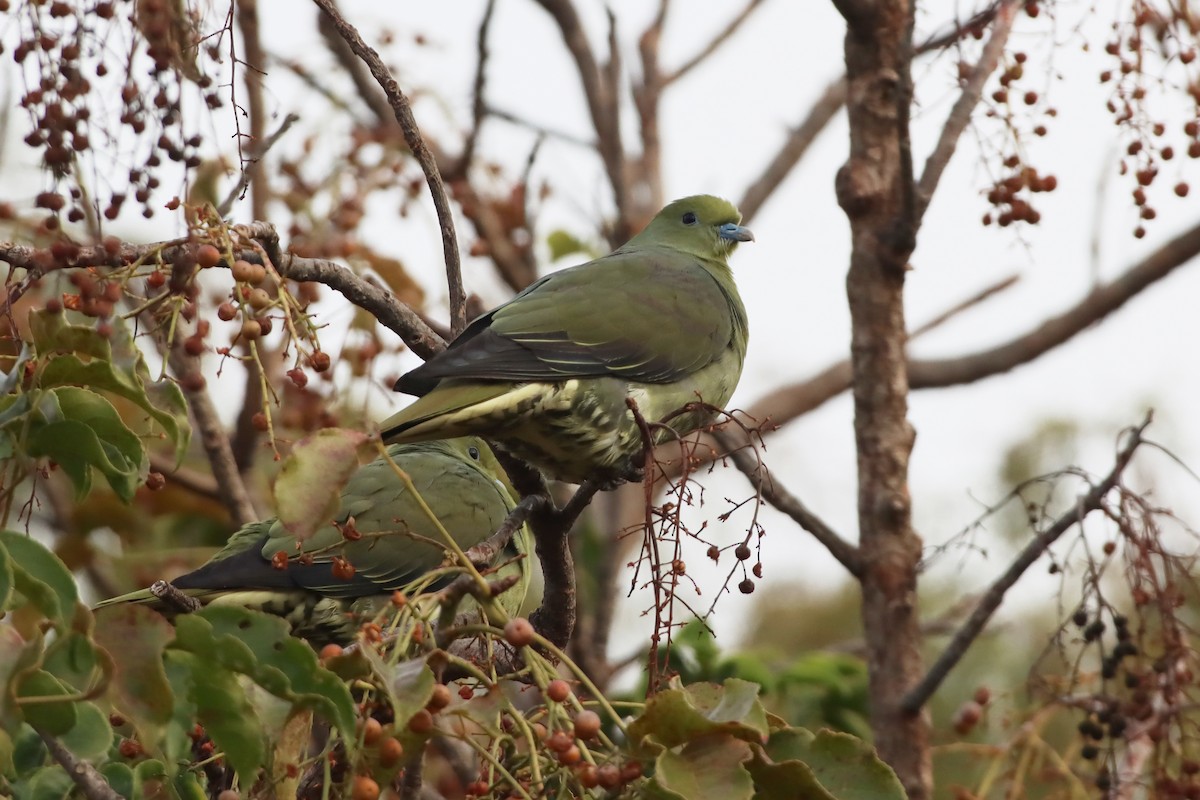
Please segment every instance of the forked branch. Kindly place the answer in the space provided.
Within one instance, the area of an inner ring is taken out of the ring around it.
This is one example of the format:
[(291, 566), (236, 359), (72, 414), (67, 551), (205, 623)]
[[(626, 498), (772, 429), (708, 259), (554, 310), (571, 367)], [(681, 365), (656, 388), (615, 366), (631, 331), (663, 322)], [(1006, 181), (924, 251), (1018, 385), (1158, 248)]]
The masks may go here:
[(1057, 539), (1074, 526), (1081, 523), (1087, 515), (1099, 509), (1106, 495), (1119, 485), (1123, 473), (1138, 448), (1144, 441), (1142, 434), (1152, 420), (1148, 415), (1144, 421), (1127, 432), (1128, 439), (1118, 453), (1113, 467), (1106, 477), (1091, 487), (1088, 492), (1078, 499), (1074, 508), (1060, 517), (1049, 527), (1030, 540), (1006, 571), (996, 579), (980, 599), (974, 610), (918, 684), (904, 698), (900, 706), (905, 713), (914, 714), (920, 710), (981, 633), (1003, 601), (1005, 594)]

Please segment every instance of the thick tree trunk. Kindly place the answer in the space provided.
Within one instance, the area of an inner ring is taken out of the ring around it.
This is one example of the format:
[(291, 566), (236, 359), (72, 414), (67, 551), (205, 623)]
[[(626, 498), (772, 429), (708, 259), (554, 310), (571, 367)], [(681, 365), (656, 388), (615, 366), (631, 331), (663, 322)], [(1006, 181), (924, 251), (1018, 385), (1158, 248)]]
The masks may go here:
[(916, 589), (921, 542), (912, 526), (907, 467), (915, 433), (907, 419), (906, 331), (903, 304), (904, 275), (915, 240), (915, 201), (908, 128), (912, 90), (910, 70), (913, 9), (911, 0), (841, 0), (838, 5), (849, 26), (845, 42), (850, 130), (850, 157), (837, 176), (837, 196), (851, 223), (853, 252), (846, 284), (852, 322), (851, 352), (859, 481), (858, 504), (863, 571), (863, 617), (868, 648), (872, 726), (879, 755), (894, 767), (911, 798), (926, 799), (931, 790), (928, 714), (906, 715), (899, 707), (900, 700), (922, 675)]

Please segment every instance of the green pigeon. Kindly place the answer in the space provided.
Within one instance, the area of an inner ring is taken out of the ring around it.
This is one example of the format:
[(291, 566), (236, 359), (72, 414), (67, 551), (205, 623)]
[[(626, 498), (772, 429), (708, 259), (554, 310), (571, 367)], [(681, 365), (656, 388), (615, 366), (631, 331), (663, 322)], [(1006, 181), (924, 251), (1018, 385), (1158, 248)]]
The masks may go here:
[[(400, 378), (394, 388), (420, 398), (381, 424), (385, 442), (409, 442), (470, 434), (483, 435), (546, 471), (551, 477), (575, 484), (593, 477), (610, 484), (638, 476), (642, 437), (625, 400), (632, 398), (646, 421), (654, 423), (696, 399), (720, 408), (730, 399), (740, 376), (748, 342), (748, 319), (726, 259), (739, 243), (754, 240), (733, 204), (716, 197), (700, 194), (671, 202), (638, 234), (610, 255), (542, 277), (508, 302), (474, 320), (445, 350)], [(669, 424), (680, 436), (705, 424), (712, 415), (698, 411), (672, 418)], [(675, 435), (658, 427), (654, 436), (659, 443)]]
[[(395, 590), (402, 590), (447, 560), (436, 527), (384, 457), (359, 468), (342, 489), (339, 515), (298, 547), (296, 538), (275, 518), (245, 525), (205, 565), (172, 581), (174, 587), (204, 603), (239, 604), (286, 618), (294, 633), (316, 644), (352, 642), (360, 621), (382, 606)], [(482, 439), (471, 437), (390, 446), (387, 453), (410, 477), (419, 494), (462, 549), (469, 549), (494, 533), (517, 503), (494, 453)], [(510, 616), (520, 608), (530, 583), (531, 533), (523, 526), (497, 558), (504, 565), (491, 579), (517, 575), (519, 582), (496, 599)], [(158, 609), (171, 614), (147, 589), (103, 601), (96, 608), (130, 602), (154, 604)], [(355, 569), (349, 578), (336, 574), (333, 557), (341, 556)], [(344, 535), (349, 517), (361, 538), (347, 539)], [(274, 559), (279, 552), (288, 555), (287, 568), (277, 569)], [(445, 577), (426, 588), (436, 590), (450, 579)]]

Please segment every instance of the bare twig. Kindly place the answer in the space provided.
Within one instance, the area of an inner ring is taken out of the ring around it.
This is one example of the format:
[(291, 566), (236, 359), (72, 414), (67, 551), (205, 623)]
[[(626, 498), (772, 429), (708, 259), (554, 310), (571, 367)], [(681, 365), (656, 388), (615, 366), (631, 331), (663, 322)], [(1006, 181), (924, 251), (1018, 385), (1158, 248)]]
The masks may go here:
[(78, 758), (55, 737), (42, 731), (38, 731), (50, 754), (65, 771), (87, 800), (122, 800), (121, 796), (111, 788), (104, 777), (89, 763)]
[(382, 324), (397, 334), (419, 356), (426, 359), (445, 348), (445, 341), (422, 321), (419, 315), (384, 288), (357, 275), (346, 267), (331, 261), (296, 257), (288, 254), (276, 266), (281, 275), (299, 281), (316, 281), (337, 290), (351, 302), (369, 312)]
[(216, 500), (220, 499), (219, 491), (216, 481), (209, 475), (183, 467), (176, 467), (173, 458), (164, 456), (151, 452), (149, 456), (151, 470), (162, 473), (164, 477), (185, 489), (198, 495)]
[(510, 111), (491, 105), (486, 105), (486, 115), (532, 131), (551, 139), (571, 144), (585, 149), (598, 149), (595, 141), (582, 138), (571, 133), (538, 125)]
[(940, 387), (971, 382), (1006, 371), (1032, 360), (1063, 343), (1118, 309), (1153, 283), (1165, 277), (1200, 253), (1200, 223), (1160, 247), (1113, 281), (1095, 288), (1070, 309), (1004, 344), (982, 351), (954, 358), (931, 360), (909, 360), (909, 379), (912, 389)]
[[(597, 147), (613, 192), (618, 214), (612, 238), (622, 242), (630, 236), (624, 150), (621, 142), (619, 106), (616, 87), (606, 82), (606, 74), (596, 60), (576, 9), (570, 0), (537, 0), (538, 4), (551, 15), (558, 26), (565, 45), (576, 65), (593, 125), (597, 135)], [(610, 52), (610, 57), (615, 62), (618, 54)]]
[[(255, 142), (252, 151), (248, 157), (249, 161), (247, 167), (243, 169), (237, 183), (217, 207), (218, 216), (225, 217), (231, 212), (234, 203), (243, 196), (246, 190), (250, 185), (257, 172), (257, 165), (266, 154), (299, 119), (297, 115), (289, 113), (272, 134), (260, 142)], [(265, 214), (255, 214), (254, 219), (265, 219)], [(251, 165), (255, 165), (255, 169), (250, 169)]]
[(983, 48), (979, 59), (968, 78), (943, 127), (936, 145), (927, 160), (917, 187), (917, 203), (916, 216), (919, 223), (950, 160), (980, 98), (985, 84), (999, 63), (1016, 15), (1017, 0), (1001, 0), (995, 12), (991, 33)]
[(167, 581), (163, 580), (157, 580), (149, 588), (149, 592), (174, 612), (183, 613), (193, 613), (202, 607), (202, 603), (197, 599), (186, 594)]
[(939, 327), (957, 316), (1016, 284), (1020, 279), (1020, 275), (1014, 273), (986, 287), (955, 305), (945, 310), (911, 331), (907, 336), (910, 341)]
[(486, 114), (485, 100), (486, 74), (489, 54), (487, 40), (496, 0), (488, 0), (477, 34), (477, 61), (472, 94), (472, 125), (464, 143), (462, 154), (452, 172), (455, 177), (465, 177), (473, 159), (478, 139)]
[[(364, 62), (360, 60), (340, 34), (330, 17), (323, 15), (318, 16), (318, 31), (343, 72), (350, 78), (355, 88), (355, 95), (366, 104), (377, 125), (389, 125), (395, 121), (388, 99), (374, 80)], [(337, 97), (331, 99), (335, 106), (345, 102)], [(329, 93), (322, 90), (323, 95)]]
[[(908, 368), (910, 389), (940, 388), (974, 382), (1015, 368), (1031, 361), (1061, 345), (1118, 309), (1149, 286), (1162, 279), (1200, 254), (1200, 223), (1162, 246), (1114, 280), (1091, 291), (1069, 309), (1000, 345), (958, 357), (925, 360), (909, 359)], [(747, 409), (750, 416), (780, 425), (812, 411), (848, 389), (851, 377), (849, 361), (841, 361), (833, 364), (805, 380), (772, 391)]]
[(242, 178), (251, 188), (251, 218), (256, 219), (265, 219), (267, 215), (267, 204), (269, 197), (269, 187), (266, 181), (261, 158), (268, 146), (264, 142), (267, 115), (263, 95), (262, 78), (266, 64), (266, 56), (262, 45), (258, 11), (258, 2), (239, 2), (234, 5), (238, 26), (241, 32), (244, 54), (244, 83), (247, 95), (249, 133), (252, 151), (243, 155)]
[(199, 371), (199, 361), (184, 352), (181, 336), (172, 343), (168, 358), (172, 370), (179, 379), (201, 442), (212, 468), (221, 500), (238, 527), (254, 522), (258, 517), (236, 464), (230, 445), (229, 439), (222, 425), (217, 411), (205, 387), (189, 388), (190, 381), (184, 380), (185, 376)]
[(366, 44), (354, 27), (344, 19), (332, 0), (313, 0), (333, 23), (338, 33), (360, 59), (367, 65), (376, 81), (384, 92), (411, 151), (423, 170), (439, 220), (449, 291), (451, 328), (456, 336), (466, 327), (466, 298), (461, 275), (461, 262), (451, 209), (436, 161), (421, 135), (407, 99), (375, 50)]
[(573, 561), (568, 544), (568, 533), (581, 512), (598, 490), (598, 486), (589, 482), (580, 487), (562, 509), (556, 509), (548, 502), (535, 509), (529, 520), (536, 540), (536, 552), (542, 567), (545, 588), (543, 603), (529, 618), (537, 631), (554, 645), (564, 647), (570, 640), (575, 624), (577, 594)]
[(826, 86), (801, 123), (790, 132), (783, 145), (763, 171), (746, 190), (738, 206), (743, 216), (743, 221), (748, 223), (752, 219), (804, 155), (820, 133), (845, 104), (847, 92), (845, 76), (840, 75)]
[(954, 20), (944, 32), (934, 34), (918, 44), (914, 49), (918, 55), (945, 48), (983, 28), (991, 22), (997, 11), (998, 7), (1009, 0), (993, 0), (987, 6), (974, 14), (965, 21)]
[[(258, 348), (259, 358), (247, 357), (241, 362), (246, 372), (246, 380), (240, 408), (234, 424), (230, 445), (234, 460), (240, 472), (244, 475), (252, 471), (261, 439), (261, 433), (255, 425), (255, 419), (263, 410), (264, 398), (263, 380), (264, 362), (274, 353), (266, 348)], [(242, 341), (237, 344), (249, 357), (251, 352), (248, 341)]]
[[(445, 341), (426, 325), (412, 309), (396, 300), (391, 293), (334, 262), (279, 253), (278, 235), (269, 223), (257, 222), (233, 227), (243, 237), (261, 242), (282, 276), (293, 280), (319, 282), (342, 293), (349, 301), (369, 312), (380, 322), (399, 335), (414, 352), (426, 359), (445, 348)], [(57, 269), (92, 267), (118, 267), (127, 265), (154, 253), (160, 253), (163, 263), (172, 263), (180, 253), (180, 244), (159, 242), (143, 245), (124, 243), (111, 255), (101, 246), (82, 246), (69, 264), (56, 263), (47, 250), (0, 241), (0, 262), (27, 270), (26, 278), (9, 290), (10, 301), (22, 295), (31, 282)], [(261, 261), (260, 254), (247, 249), (237, 255), (250, 261)]]
[(731, 38), (761, 4), (763, 0), (750, 0), (745, 7), (710, 41), (679, 67), (670, 73), (662, 77), (662, 85), (666, 86), (678, 80), (702, 63)]
[(766, 501), (778, 510), (788, 515), (827, 549), (852, 575), (859, 576), (863, 568), (860, 552), (857, 547), (842, 537), (809, 509), (797, 498), (775, 480), (769, 469), (747, 451), (749, 443), (741, 443), (726, 431), (716, 430), (712, 435), (722, 448), (722, 452), (729, 457)]
[(1149, 415), (1139, 425), (1129, 430), (1127, 441), (1118, 453), (1113, 467), (1108, 475), (1077, 500), (1074, 508), (1057, 519), (1051, 526), (1037, 534), (1023, 549), (1006, 571), (994, 581), (982, 597), (969, 617), (922, 679), (903, 699), (901, 707), (905, 713), (913, 714), (920, 710), (979, 635), (1002, 602), (1006, 593), (1028, 569), (1065, 532), (1082, 521), (1088, 514), (1099, 509), (1105, 496), (1117, 486), (1136, 449), (1143, 443), (1142, 434), (1151, 421)]
[(477, 567), (486, 567), (494, 562), (502, 550), (506, 547), (520, 527), (527, 521), (534, 510), (545, 502), (545, 498), (535, 495), (524, 498), (510, 511), (501, 525), (488, 539), (475, 545), (466, 551), (467, 558)]
[(422, 794), (423, 774), (424, 752), (423, 748), (419, 748), (406, 759), (403, 775), (400, 781), (399, 797), (403, 800), (417, 800)]
[[(923, 637), (938, 636), (947, 636), (955, 632), (968, 611), (979, 599), (979, 595), (971, 594), (961, 598), (936, 617), (920, 623)], [(867, 643), (861, 636), (834, 642), (822, 648), (825, 652), (845, 653), (865, 658), (867, 654)]]
[(639, 38), (638, 46), (642, 70), (641, 82), (633, 86), (633, 99), (640, 123), (641, 153), (638, 157), (638, 174), (644, 179), (640, 182), (650, 190), (639, 204), (642, 208), (648, 207), (652, 213), (663, 206), (662, 187), (662, 151), (659, 118), (660, 101), (664, 83), (659, 64), (659, 52), (662, 33), (670, 0), (660, 0), (657, 14)]
[[(814, 140), (846, 103), (846, 76), (841, 75), (831, 81), (810, 109), (804, 120), (791, 132), (781, 148), (761, 174), (746, 191), (739, 205), (744, 221), (749, 222), (804, 155)], [(914, 50), (917, 55), (942, 49), (990, 23), (999, 5), (1010, 0), (997, 0), (964, 22), (955, 22), (947, 32), (938, 34), (919, 44)]]

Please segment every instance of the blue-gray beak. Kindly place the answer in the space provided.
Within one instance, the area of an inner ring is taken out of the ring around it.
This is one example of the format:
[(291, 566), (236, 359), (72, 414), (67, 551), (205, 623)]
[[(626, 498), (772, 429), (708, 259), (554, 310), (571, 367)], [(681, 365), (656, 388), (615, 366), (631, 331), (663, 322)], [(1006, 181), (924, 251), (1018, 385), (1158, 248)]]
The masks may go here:
[(754, 241), (754, 235), (748, 228), (732, 223), (725, 223), (719, 227), (719, 236), (724, 239), (739, 242)]

